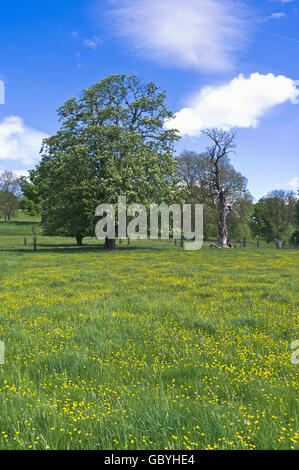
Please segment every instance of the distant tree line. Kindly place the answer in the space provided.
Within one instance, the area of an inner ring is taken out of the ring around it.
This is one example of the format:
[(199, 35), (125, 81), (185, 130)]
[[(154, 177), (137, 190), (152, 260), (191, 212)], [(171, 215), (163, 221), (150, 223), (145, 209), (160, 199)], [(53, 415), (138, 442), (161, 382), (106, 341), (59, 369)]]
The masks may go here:
[(255, 236), (260, 237), (269, 243), (274, 240), (278, 249), (283, 244), (281, 243), (297, 245), (299, 244), (299, 219), (298, 215), (299, 209), (299, 198), (291, 191), (277, 190), (271, 192), (261, 199), (255, 204), (251, 218), (250, 226), (252, 231)]
[[(242, 242), (243, 238), (264, 240), (268, 243), (275, 242), (277, 247), (292, 245), (299, 246), (299, 197), (292, 191), (276, 190), (269, 193), (254, 204), (253, 198), (246, 188), (247, 180), (232, 167), (227, 154), (218, 160), (217, 173), (215, 167), (215, 152), (214, 147), (199, 155), (195, 152), (185, 151), (177, 158), (178, 166), (178, 173), (188, 191), (187, 202), (193, 204), (201, 202), (204, 206), (204, 240), (218, 238), (218, 246), (224, 246), (222, 238), (229, 236), (230, 244)], [(232, 145), (232, 135), (218, 130), (207, 131), (208, 135), (213, 137), (213, 141), (221, 139)], [(223, 191), (225, 200), (219, 196), (219, 187)]]
[[(204, 240), (218, 240), (214, 245), (223, 248), (231, 247), (245, 237), (249, 239), (255, 237), (271, 242), (276, 240), (277, 248), (284, 244), (299, 244), (298, 199), (293, 192), (273, 191), (255, 204), (247, 188), (247, 179), (234, 169), (229, 157), (236, 147), (235, 134), (212, 128), (204, 132), (210, 141), (210, 147), (200, 153), (185, 150), (179, 157), (175, 157), (175, 142), (180, 139), (178, 131), (165, 129), (164, 122), (174, 116), (165, 104), (166, 94), (152, 82), (145, 84), (135, 76), (111, 75), (82, 92), (80, 98), (71, 98), (57, 111), (61, 125), (57, 133), (43, 142), (40, 163), (29, 173), (29, 177), (18, 179), (18, 186), (4, 184), (4, 180), (9, 182), (8, 173), (0, 181), (0, 209), (8, 221), (18, 206), (19, 196), (17, 187), (22, 187), (21, 208), (31, 216), (39, 214), (43, 219), (44, 234), (75, 237), (78, 245), (82, 245), (85, 236), (94, 236), (95, 208), (101, 203), (117, 204), (118, 195), (126, 195), (128, 204), (137, 202), (148, 207), (153, 203), (202, 203), (204, 207)], [(105, 247), (111, 249), (115, 248), (115, 240), (107, 237)]]

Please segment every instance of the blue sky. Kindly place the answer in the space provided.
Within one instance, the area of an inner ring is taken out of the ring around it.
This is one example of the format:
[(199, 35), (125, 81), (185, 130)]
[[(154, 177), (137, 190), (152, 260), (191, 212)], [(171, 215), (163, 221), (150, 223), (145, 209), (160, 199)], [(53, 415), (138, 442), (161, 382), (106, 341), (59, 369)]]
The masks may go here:
[(42, 138), (55, 133), (58, 128), (56, 109), (66, 100), (107, 75), (116, 73), (137, 74), (146, 81), (152, 80), (167, 91), (167, 104), (177, 115), (174, 127), (180, 128), (182, 138), (177, 147), (178, 152), (185, 149), (203, 151), (208, 143), (201, 133), (208, 126), (236, 130), (238, 147), (232, 158), (233, 165), (248, 178), (248, 186), (253, 195), (257, 198), (274, 189), (299, 189), (299, 146), (298, 142), (299, 116), (299, 69), (299, 0), (246, 0), (242, 2), (231, 0), (125, 0), (27, 0), (17, 0), (13, 2), (1, 2), (0, 27), (0, 80), (5, 84), (5, 103), (0, 105), (0, 169), (9, 169), (22, 173), (31, 168), (38, 162), (38, 152)]

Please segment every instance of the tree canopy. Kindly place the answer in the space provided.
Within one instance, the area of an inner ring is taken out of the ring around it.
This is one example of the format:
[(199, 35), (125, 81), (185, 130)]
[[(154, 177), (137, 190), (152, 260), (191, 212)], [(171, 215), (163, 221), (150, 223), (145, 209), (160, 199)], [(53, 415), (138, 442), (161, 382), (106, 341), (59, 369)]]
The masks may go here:
[(271, 192), (264, 197), (260, 199), (254, 207), (252, 218), (251, 227), (254, 235), (260, 237), (268, 242), (274, 241), (276, 239), (288, 243), (295, 229), (296, 223), (296, 197), (293, 191), (276, 190)]

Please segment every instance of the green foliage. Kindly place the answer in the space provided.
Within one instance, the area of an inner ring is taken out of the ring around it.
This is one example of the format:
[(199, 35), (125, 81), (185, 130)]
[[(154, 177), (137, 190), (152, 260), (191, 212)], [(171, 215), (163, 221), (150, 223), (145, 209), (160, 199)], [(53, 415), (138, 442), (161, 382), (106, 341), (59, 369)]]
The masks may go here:
[[(39, 187), (31, 182), (25, 177), (20, 177), (20, 184), (22, 192), (22, 196), (20, 206), (24, 213), (32, 217), (39, 215), (41, 215), (42, 211), (42, 196), (41, 198)], [(35, 172), (31, 172), (32, 176)]]
[(299, 229), (299, 190), (298, 192), (296, 206), (296, 214), (295, 219), (296, 225)]
[(296, 210), (295, 221), (296, 229), (292, 235), (289, 243), (298, 246), (299, 246), (299, 190), (298, 193), (296, 205)]
[(257, 204), (255, 205), (251, 222), (251, 228), (254, 235), (259, 236), (269, 242), (278, 239), (288, 243), (295, 225), (296, 215), (296, 199), (294, 193), (280, 190), (271, 192), (265, 197), (259, 200)]
[(4, 170), (0, 175), (0, 214), (2, 214), (7, 222), (10, 222), (11, 217), (15, 214), (19, 206), (20, 183), (17, 175), (10, 171)]
[(296, 229), (295, 225), (289, 224), (283, 232), (282, 231), (281, 239), (284, 245), (287, 246), (291, 244), (292, 244), (293, 237), (293, 233), (294, 235)]
[(231, 241), (239, 242), (243, 240), (243, 238), (250, 239), (251, 237), (250, 222), (250, 218), (253, 210), (253, 206), (252, 197), (249, 192), (245, 192), (234, 204), (234, 210), (231, 211), (228, 216), (227, 221), (229, 237)]
[(299, 230), (296, 230), (292, 235), (290, 241), (291, 246), (293, 244), (297, 246), (299, 246)]
[(273, 238), (273, 223), (269, 214), (264, 200), (260, 200), (254, 207), (254, 209), (250, 226), (254, 236), (258, 236), (270, 242)]
[(15, 214), (17, 210), (19, 205), (19, 201), (17, 197), (13, 193), (6, 191), (0, 191), (0, 212), (5, 218), (8, 222), (10, 221), (11, 217)]

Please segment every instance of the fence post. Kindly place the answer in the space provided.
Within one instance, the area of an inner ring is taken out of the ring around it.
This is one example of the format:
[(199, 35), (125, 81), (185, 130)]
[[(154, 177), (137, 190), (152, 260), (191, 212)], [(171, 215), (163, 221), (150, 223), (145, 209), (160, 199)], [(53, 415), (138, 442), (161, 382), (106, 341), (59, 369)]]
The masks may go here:
[(27, 238), (24, 238), (24, 246), (27, 246)]
[(37, 240), (35, 236), (33, 239), (33, 243), (34, 251), (37, 251)]
[(244, 236), (243, 241), (243, 247), (246, 247), (246, 239)]

